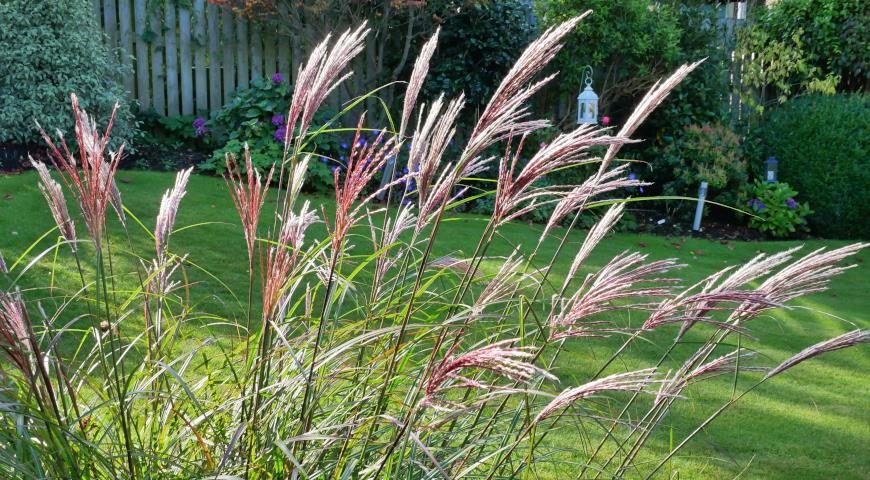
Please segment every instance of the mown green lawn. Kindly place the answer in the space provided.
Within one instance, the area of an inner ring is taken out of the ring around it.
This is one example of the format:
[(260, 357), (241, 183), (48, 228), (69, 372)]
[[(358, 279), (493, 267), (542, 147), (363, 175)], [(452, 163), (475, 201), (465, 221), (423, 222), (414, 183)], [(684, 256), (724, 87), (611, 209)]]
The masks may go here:
[[(663, 473), (685, 478), (754, 478), (799, 479), (870, 478), (870, 349), (865, 346), (828, 355), (795, 368), (752, 393), (709, 427)], [(247, 285), (246, 258), (239, 224), (221, 179), (195, 175), (181, 207), (172, 243), (174, 252), (189, 253), (195, 309), (224, 315), (237, 310)], [(859, 327), (870, 328), (870, 268), (866, 265), (870, 252), (864, 251), (851, 261), (858, 265), (831, 283), (832, 290), (796, 301), (789, 310), (780, 310), (755, 320), (750, 326), (755, 340), (745, 338), (742, 345), (759, 350), (759, 363), (773, 365), (810, 344)], [(681, 272), (686, 285), (728, 265), (744, 262), (759, 252), (774, 252), (794, 246), (801, 242), (720, 242), (619, 233), (601, 243), (585, 270), (589, 272), (623, 250), (639, 250), (654, 259), (675, 257), (691, 266)], [(0, 177), (0, 249), (10, 266), (18, 262), (18, 270), (56, 242), (55, 232), (40, 239), (53, 225), (32, 173)], [(671, 432), (676, 443), (732, 393), (731, 377), (709, 381), (687, 391), (688, 398), (678, 403), (653, 441), (654, 449), (649, 460), (667, 450)], [(170, 174), (125, 171), (118, 174), (125, 204), (148, 229), (152, 228), (160, 197), (174, 180)], [(572, 340), (554, 369), (564, 386), (582, 384), (620, 342), (619, 338)], [(46, 255), (18, 281), (30, 301), (49, 297), (46, 286), (74, 285), (78, 277), (69, 255)], [(486, 220), (476, 215), (451, 214), (436, 242), (435, 255), (469, 256)], [(572, 428), (557, 429), (550, 439), (561, 462), (538, 473), (545, 478), (573, 478), (589, 446), (582, 431)], [(638, 342), (612, 371), (650, 366), (673, 337), (674, 329), (649, 336), (649, 342)], [(514, 223), (500, 229), (500, 240), (487, 252), (494, 257), (509, 254), (517, 244), (529, 250), (540, 235), (540, 226)], [(567, 254), (556, 267), (553, 282), (560, 283), (572, 256), (583, 237), (583, 232), (571, 233)], [(134, 250), (147, 257), (153, 250), (149, 237), (131, 220)], [(127, 242), (113, 218), (111, 233), (111, 247), (129, 253)], [(192, 343), (204, 333), (197, 323), (209, 324), (209, 317), (192, 318), (185, 334)], [(837, 247), (846, 241), (804, 241), (804, 252), (822, 246)], [(556, 248), (556, 240), (545, 242), (541, 258), (547, 258)], [(136, 285), (131, 278), (118, 278), (119, 290)], [(117, 270), (132, 271), (133, 259), (128, 257), (127, 263), (116, 265)], [(314, 226), (310, 238), (323, 237), (323, 224)], [(326, 203), (329, 211), (329, 199), (311, 199), (316, 203)], [(70, 352), (76, 345), (65, 345)]]

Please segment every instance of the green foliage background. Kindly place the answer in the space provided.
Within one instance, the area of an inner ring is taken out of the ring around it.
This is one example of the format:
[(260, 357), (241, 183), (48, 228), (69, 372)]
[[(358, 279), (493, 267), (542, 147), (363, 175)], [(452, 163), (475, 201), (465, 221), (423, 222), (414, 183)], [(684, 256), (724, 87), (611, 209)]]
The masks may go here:
[(782, 106), (770, 112), (754, 132), (762, 156), (775, 156), (779, 161), (779, 180), (786, 182), (801, 193), (801, 199), (808, 201), (815, 213), (807, 218), (814, 232), (837, 238), (870, 238), (870, 188), (870, 97), (859, 95), (839, 95), (831, 96), (813, 95), (790, 100)]
[(36, 120), (51, 134), (58, 128), (71, 137), (72, 120), (68, 113), (71, 93), (76, 93), (83, 108), (105, 123), (115, 102), (121, 102), (122, 106), (116, 116), (113, 137), (117, 143), (131, 135), (131, 116), (124, 102), (124, 95), (116, 81), (120, 76), (120, 67), (103, 43), (103, 34), (95, 20), (91, 2), (87, 0), (4, 0), (0, 5), (0, 142), (27, 144), (39, 141)]

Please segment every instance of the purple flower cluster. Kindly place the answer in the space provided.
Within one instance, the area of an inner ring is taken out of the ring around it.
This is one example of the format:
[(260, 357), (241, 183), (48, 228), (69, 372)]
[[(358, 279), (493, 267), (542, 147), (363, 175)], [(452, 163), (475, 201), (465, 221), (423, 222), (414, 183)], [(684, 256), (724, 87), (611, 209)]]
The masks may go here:
[(798, 207), (798, 203), (792, 198), (791, 197), (787, 199), (785, 203), (788, 208), (791, 209), (795, 209)]
[(749, 206), (756, 209), (757, 210), (763, 210), (767, 207), (766, 206), (760, 199), (757, 198), (751, 199), (748, 203)]
[(275, 141), (280, 143), (284, 143), (286, 139), (287, 129), (285, 116), (281, 114), (276, 114), (272, 116), (271, 121), (272, 125), (276, 127), (273, 137)]
[(273, 83), (277, 85), (283, 83), (284, 79), (283, 75), (279, 72), (276, 72), (276, 73), (272, 75), (271, 79)]
[(198, 137), (209, 133), (209, 129), (205, 126), (207, 121), (204, 117), (198, 117), (191, 123), (194, 128), (194, 134)]
[(280, 125), (275, 131), (273, 136), (276, 142), (283, 143), (285, 142), (286, 138), (286, 128), (284, 125)]

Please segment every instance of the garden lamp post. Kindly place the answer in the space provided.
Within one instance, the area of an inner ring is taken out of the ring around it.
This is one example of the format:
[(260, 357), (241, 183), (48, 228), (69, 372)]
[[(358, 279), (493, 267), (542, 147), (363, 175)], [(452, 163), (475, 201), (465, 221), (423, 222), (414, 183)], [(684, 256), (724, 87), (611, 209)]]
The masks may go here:
[(778, 161), (775, 157), (771, 156), (765, 160), (765, 183), (775, 183), (779, 180), (777, 178), (778, 168)]
[(693, 223), (692, 228), (693, 231), (700, 231), (701, 219), (703, 214), (703, 210), (704, 204), (708, 189), (708, 184), (706, 181), (702, 181), (699, 188), (698, 199)]
[(592, 67), (588, 65), (584, 67), (583, 80), (585, 87), (583, 91), (577, 96), (577, 124), (597, 124), (598, 103), (599, 98), (591, 86), (593, 72)]

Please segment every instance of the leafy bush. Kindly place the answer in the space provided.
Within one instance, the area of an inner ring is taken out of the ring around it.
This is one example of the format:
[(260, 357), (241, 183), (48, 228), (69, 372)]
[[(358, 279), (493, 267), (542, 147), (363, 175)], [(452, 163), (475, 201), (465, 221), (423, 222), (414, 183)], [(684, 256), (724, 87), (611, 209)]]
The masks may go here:
[(758, 230), (776, 237), (785, 237), (799, 230), (806, 230), (806, 216), (813, 213), (807, 202), (799, 203), (795, 198), (799, 192), (792, 189), (787, 183), (781, 182), (768, 183), (757, 180), (749, 193), (753, 198), (749, 200), (748, 205), (755, 216), (750, 218), (749, 226)]
[[(732, 206), (742, 205), (746, 197), (745, 189), (748, 182), (748, 168), (744, 159), (739, 136), (727, 126), (720, 123), (700, 126), (695, 125), (687, 127), (675, 136), (661, 151), (661, 157), (652, 162), (653, 172), (661, 178), (664, 194), (695, 197), (702, 181), (708, 182), (708, 200)], [(687, 215), (691, 210), (689, 204), (677, 201), (675, 208), (678, 214)]]
[(204, 151), (210, 151), (214, 149), (215, 136), (203, 134), (206, 133), (194, 125), (198, 123), (196, 115), (165, 116), (158, 114), (154, 109), (136, 113), (137, 130), (134, 140), (134, 145), (145, 147), (159, 146), (171, 149), (189, 148)]
[(786, 182), (798, 191), (812, 206), (815, 213), (807, 218), (814, 233), (829, 237), (856, 238), (870, 238), (870, 191), (867, 187), (870, 183), (870, 97), (857, 95), (817, 96), (793, 99), (768, 114), (754, 131), (759, 152), (757, 164), (761, 164), (760, 159), (774, 155), (779, 161), (779, 180)]
[(505, 0), (496, 2), (471, 2), (467, 8), (457, 9), (458, 13), (448, 18), (442, 27), (440, 45), (434, 56), (430, 74), (424, 86), (426, 97), (433, 98), (443, 92), (448, 98), (464, 91), (469, 109), (483, 106), (498, 85), (498, 80), (509, 70), (521, 49), (528, 44), (534, 32), (534, 27), (529, 21), (532, 15), (528, 2), (520, 0)]
[[(582, 129), (563, 134), (519, 167), (508, 154), (501, 158), (493, 212), (480, 236), (469, 240), (470, 259), (435, 258), (459, 181), (484, 167), (479, 153), (511, 133), (533, 131), (541, 124), (520, 122), (529, 87), (577, 19), (532, 43), (476, 125), (474, 137), (453, 163), (442, 157), (458, 118), (429, 108), (421, 113), (436, 122), (435, 129), (416, 128), (413, 141), (428, 148), (405, 179), (420, 184), (402, 208), (374, 209), (366, 187), (405, 139), (393, 136), (355, 147), (334, 189), (335, 201), (314, 208), (300, 196), (309, 156), (294, 146), (310, 136), (308, 118), (289, 120), (294, 137), (278, 182), (286, 188), (267, 199), (270, 187), (249, 164), (231, 165), (227, 183), (241, 226), (206, 257), (216, 262), (242, 257), (248, 268), (221, 279), (182, 250), (199, 245), (174, 239), (198, 224), (175, 228), (192, 170), (183, 170), (161, 200), (153, 231), (119, 249), (108, 242), (107, 211), (115, 209), (128, 236), (145, 226), (128, 221), (113, 178), (119, 159), (86, 138), (83, 114), (73, 109), (83, 155), (49, 148), (59, 176), (76, 197), (84, 229), (76, 230), (61, 187), (43, 164), (36, 167), (59, 237), (30, 261), (0, 266), (0, 354), (4, 356), (0, 409), (0, 475), (4, 478), (400, 478), (521, 477), (554, 458), (563, 448), (545, 441), (548, 433), (569, 422), (597, 447), (570, 467), (584, 466), (576, 476), (602, 471), (609, 477), (654, 476), (706, 426), (753, 389), (809, 358), (870, 340), (870, 330), (855, 330), (806, 349), (759, 376), (757, 360), (731, 338), (765, 319), (773, 306), (825, 287), (840, 263), (866, 246), (858, 244), (794, 259), (791, 254), (757, 256), (743, 268), (728, 267), (698, 283), (680, 281), (675, 260), (651, 260), (646, 254), (623, 252), (601, 266), (588, 264), (588, 257), (623, 214), (624, 204), (612, 204), (572, 257), (563, 258), (568, 235), (554, 235), (559, 249), (540, 248), (552, 232), (541, 235), (531, 253), (521, 250), (495, 263), (486, 255), (505, 223), (527, 211), (529, 201), (558, 202), (553, 217), (578, 213), (603, 193), (628, 185), (623, 169), (601, 160), (602, 175), (589, 178), (589, 188), (565, 194), (572, 186), (536, 184), (543, 175), (587, 161), (591, 145), (619, 148), (621, 139)], [(684, 410), (671, 407), (715, 378), (733, 392), (715, 412), (686, 435), (662, 449), (646, 444)], [(316, 109), (363, 46), (359, 29), (334, 40), (334, 48), (306, 63), (302, 74), (321, 80), (298, 96), (307, 108)], [(586, 377), (557, 379), (550, 371), (566, 344), (621, 334), (626, 342)], [(652, 368), (627, 371), (622, 352), (667, 338), (673, 339)], [(202, 279), (214, 280), (217, 303), (195, 301)], [(208, 340), (195, 344), (184, 333), (197, 319)], [(558, 260), (572, 264), (562, 283), (549, 276)], [(79, 274), (43, 275), (61, 262)], [(42, 282), (37, 288), (18, 289), (20, 279), (31, 276)], [(310, 226), (324, 221), (326, 235), (315, 238)], [(412, 94), (402, 120), (412, 118), (416, 98)], [(78, 346), (72, 354), (57, 348), (62, 341)], [(676, 84), (685, 76), (682, 70), (662, 85)], [(426, 74), (425, 60), (415, 70), (415, 78)], [(645, 101), (668, 95), (665, 86)], [(32, 322), (37, 311), (46, 321)]]
[(738, 56), (745, 59), (743, 63), (742, 83), (746, 88), (743, 93), (744, 100), (760, 108), (764, 105), (758, 103), (755, 90), (765, 88), (766, 92), (780, 103), (800, 93), (870, 92), (870, 51), (866, 48), (870, 40), (870, 4), (864, 0), (780, 0), (767, 7), (762, 5), (755, 9), (745, 27), (738, 31)]
[(58, 130), (71, 133), (72, 123), (66, 112), (70, 94), (76, 92), (83, 107), (103, 121), (107, 120), (115, 103), (120, 102), (122, 106), (115, 118), (116, 141), (130, 138), (132, 130), (131, 117), (125, 104), (123, 91), (116, 82), (121, 73), (118, 63), (113, 60), (103, 41), (103, 34), (96, 22), (91, 2), (87, 0), (54, 1), (50, 0), (10, 0), (0, 2), (0, 142), (27, 144), (38, 142), (40, 137), (34, 121), (38, 121), (47, 132)]
[[(201, 170), (214, 173), (224, 173), (226, 169), (225, 159), (227, 154), (244, 157), (244, 146), (247, 142), (253, 167), (264, 173), (283, 158), (286, 126), (286, 117), (292, 95), (292, 86), (287, 83), (281, 74), (276, 74), (270, 79), (253, 80), (249, 88), (238, 90), (224, 107), (213, 115), (212, 120), (198, 119), (186, 130), (199, 137), (211, 137), (222, 146), (214, 151), (210, 159), (200, 166)], [(307, 185), (308, 191), (325, 192), (333, 185), (333, 169), (340, 168), (348, 150), (347, 141), (341, 142), (336, 134), (325, 133), (311, 137), (305, 145), (305, 150), (313, 155), (318, 161), (311, 163), (311, 182)], [(314, 121), (317, 127), (337, 128), (337, 123), (333, 121), (336, 113), (322, 110), (315, 114)]]

